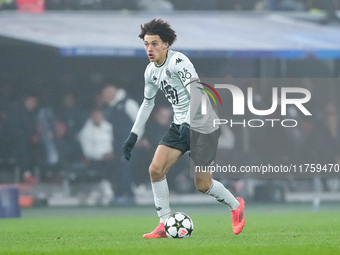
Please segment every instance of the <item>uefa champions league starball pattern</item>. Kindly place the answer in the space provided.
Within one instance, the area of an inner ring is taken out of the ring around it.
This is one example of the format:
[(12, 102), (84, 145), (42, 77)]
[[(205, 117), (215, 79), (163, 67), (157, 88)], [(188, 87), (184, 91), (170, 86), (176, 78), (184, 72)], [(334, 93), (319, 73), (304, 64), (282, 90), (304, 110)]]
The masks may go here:
[(165, 229), (166, 235), (170, 238), (186, 238), (190, 237), (193, 231), (193, 222), (189, 216), (184, 213), (180, 212), (176, 212), (169, 216), (165, 223)]

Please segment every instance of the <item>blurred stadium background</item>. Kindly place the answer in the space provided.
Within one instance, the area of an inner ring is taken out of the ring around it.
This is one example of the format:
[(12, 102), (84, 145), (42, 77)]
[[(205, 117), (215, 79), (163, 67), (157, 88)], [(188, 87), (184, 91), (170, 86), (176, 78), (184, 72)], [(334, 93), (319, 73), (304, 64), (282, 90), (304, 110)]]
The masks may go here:
[[(340, 163), (340, 128), (339, 124), (340, 68), (340, 1), (336, 0), (239, 0), (183, 0), (0, 0), (0, 183), (3, 197), (9, 187), (18, 187), (20, 207), (53, 206), (103, 206), (152, 205), (153, 201), (148, 174), (148, 166), (158, 141), (171, 120), (171, 111), (163, 95), (158, 96), (157, 105), (141, 141), (136, 149), (131, 163), (121, 162), (121, 145), (131, 127), (134, 105), (140, 104), (143, 98), (143, 74), (148, 61), (141, 41), (138, 37), (140, 25), (154, 18), (161, 18), (169, 22), (177, 33), (178, 40), (171, 49), (182, 51), (190, 58), (202, 80), (210, 78), (220, 78), (232, 83), (233, 79), (246, 78), (301, 78), (304, 82), (303, 86), (312, 91), (313, 118), (302, 120), (298, 128), (285, 131), (279, 127), (253, 132), (247, 128), (236, 127), (225, 129), (219, 159), (235, 164), (265, 162), (276, 164), (288, 162), (313, 163)], [(229, 179), (222, 180), (228, 188), (248, 201), (261, 202), (306, 202), (310, 209), (319, 210), (320, 203), (327, 202), (337, 206), (340, 199), (340, 178), (310, 179)], [(112, 152), (100, 159), (86, 153), (86, 146), (80, 142), (80, 135), (93, 112), (93, 108), (103, 114), (113, 129)], [(189, 176), (188, 157), (183, 157), (168, 175), (172, 202), (176, 204), (215, 203), (211, 198), (198, 195)], [(257, 103), (265, 104), (269, 97), (272, 84), (251, 84), (257, 87)], [(110, 104), (118, 93), (122, 102), (115, 108)], [(113, 94), (112, 98), (105, 97), (108, 87)], [(126, 109), (126, 101), (132, 104)]]

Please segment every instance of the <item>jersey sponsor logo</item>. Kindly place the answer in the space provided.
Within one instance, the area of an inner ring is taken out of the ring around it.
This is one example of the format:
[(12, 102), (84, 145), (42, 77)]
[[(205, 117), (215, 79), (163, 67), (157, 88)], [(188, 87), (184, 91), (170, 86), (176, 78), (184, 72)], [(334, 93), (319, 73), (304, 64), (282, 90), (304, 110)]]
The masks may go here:
[(153, 76), (152, 79), (153, 82), (157, 81), (157, 77), (155, 76)]
[(176, 61), (176, 65), (182, 62), (184, 60), (180, 58), (177, 58)]
[(192, 74), (185, 68), (183, 68), (183, 71), (178, 71), (178, 73), (183, 82), (184, 82), (192, 77)]
[(162, 210), (162, 207), (156, 207), (156, 211), (158, 211)]
[(167, 98), (168, 98), (169, 102), (170, 102), (175, 105), (178, 104), (178, 94), (176, 89), (174, 88), (164, 80), (161, 82), (161, 86), (162, 90)]
[(170, 78), (171, 78), (171, 73), (169, 69), (167, 67), (166, 71), (166, 75)]

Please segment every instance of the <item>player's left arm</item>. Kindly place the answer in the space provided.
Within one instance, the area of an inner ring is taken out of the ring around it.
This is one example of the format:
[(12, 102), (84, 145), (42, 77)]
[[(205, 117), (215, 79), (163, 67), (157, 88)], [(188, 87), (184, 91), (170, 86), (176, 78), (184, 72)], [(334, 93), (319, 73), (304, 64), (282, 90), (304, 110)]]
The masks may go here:
[(190, 122), (191, 122), (190, 118), (191, 114), (196, 114), (199, 107), (198, 100), (192, 100), (192, 98), (200, 98), (200, 90), (196, 89), (197, 86), (202, 86), (197, 82), (199, 82), (199, 78), (195, 69), (193, 65), (188, 58), (183, 55), (182, 57), (176, 58), (176, 63), (175, 61), (174, 69), (184, 88), (190, 102), (186, 116), (183, 123), (182, 122), (179, 130), (181, 134), (180, 138), (190, 143)]
[(203, 88), (203, 86), (199, 83), (199, 79), (198, 78), (196, 79), (192, 79), (187, 85), (185, 88), (186, 88), (186, 90), (190, 96), (190, 105), (187, 114), (185, 118), (185, 122), (190, 124), (191, 122), (191, 120), (197, 113), (201, 104), (201, 100), (202, 92), (199, 88)]

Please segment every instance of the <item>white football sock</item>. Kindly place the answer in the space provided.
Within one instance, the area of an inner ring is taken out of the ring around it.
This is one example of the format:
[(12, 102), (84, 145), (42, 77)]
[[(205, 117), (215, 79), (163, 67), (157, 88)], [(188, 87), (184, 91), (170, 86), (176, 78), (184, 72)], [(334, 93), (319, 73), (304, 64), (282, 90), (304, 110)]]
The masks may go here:
[(206, 193), (216, 198), (217, 201), (225, 204), (228, 205), (231, 210), (234, 210), (238, 208), (240, 204), (238, 200), (233, 196), (229, 190), (225, 188), (223, 184), (213, 179), (212, 182), (212, 184), (210, 188)]
[(160, 222), (165, 223), (166, 219), (170, 216), (171, 212), (171, 211), (169, 203), (169, 192), (168, 185), (167, 181), (165, 176), (165, 178), (159, 181), (155, 182), (151, 182), (152, 190), (153, 192), (155, 205), (157, 213), (160, 218)]

